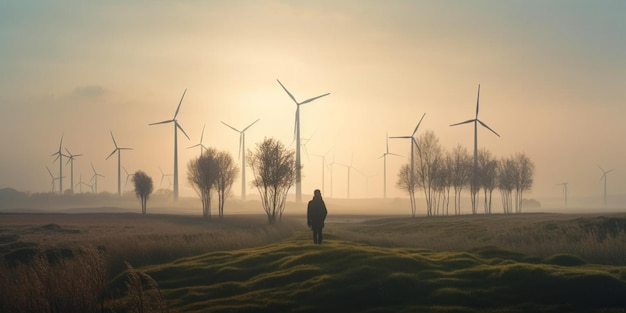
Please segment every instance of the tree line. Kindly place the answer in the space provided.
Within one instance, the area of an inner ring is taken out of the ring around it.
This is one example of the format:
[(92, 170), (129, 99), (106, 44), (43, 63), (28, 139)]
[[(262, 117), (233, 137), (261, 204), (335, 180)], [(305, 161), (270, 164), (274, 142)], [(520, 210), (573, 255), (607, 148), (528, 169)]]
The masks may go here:
[[(450, 201), (453, 201), (453, 214), (461, 215), (461, 200), (463, 191), (469, 189), (473, 214), (479, 214), (479, 197), (482, 190), (484, 214), (492, 214), (492, 193), (497, 188), (501, 194), (503, 213), (522, 213), (522, 201), (524, 193), (532, 188), (535, 165), (525, 153), (518, 153), (509, 157), (498, 159), (494, 157), (492, 153), (484, 148), (478, 151), (477, 158), (477, 166), (475, 170), (473, 158), (465, 147), (458, 145), (450, 151), (446, 151), (442, 148), (436, 135), (431, 131), (427, 131), (418, 137), (415, 143), (413, 168), (410, 163), (402, 166), (398, 174), (397, 187), (408, 192), (411, 199), (415, 199), (415, 191), (420, 188), (423, 192), (426, 204), (426, 216), (450, 215)], [(416, 215), (415, 207), (412, 202), (412, 217)]]

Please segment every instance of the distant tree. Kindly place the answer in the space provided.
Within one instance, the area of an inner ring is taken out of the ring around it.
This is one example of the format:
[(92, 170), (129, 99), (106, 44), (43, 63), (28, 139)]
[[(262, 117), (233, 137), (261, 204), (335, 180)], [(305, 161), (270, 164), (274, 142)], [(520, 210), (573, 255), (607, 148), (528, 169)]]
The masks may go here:
[(442, 151), (438, 139), (433, 131), (428, 130), (417, 138), (418, 153), (417, 163), (415, 166), (417, 185), (423, 189), (426, 201), (427, 213), (428, 217), (433, 214), (433, 203), (435, 192), (435, 181), (438, 177), (436, 172), (438, 164), (441, 160), (442, 156)]
[(497, 174), (497, 186), (501, 193), (502, 203), (503, 209), (503, 213), (508, 214), (512, 213), (512, 192), (515, 188), (515, 184), (517, 173), (516, 165), (512, 158), (506, 158), (498, 161)]
[(533, 184), (534, 178), (535, 165), (526, 154), (522, 153), (517, 153), (513, 159), (515, 163), (517, 171), (517, 178), (515, 182), (516, 197), (516, 201), (515, 205), (516, 213), (522, 213), (522, 201), (524, 192), (530, 190)]
[(457, 215), (461, 214), (461, 193), (464, 186), (468, 184), (471, 176), (472, 164), (472, 159), (467, 149), (461, 145), (457, 145), (452, 151), (451, 174), (451, 183), (454, 189), (455, 197), (455, 214)]
[(202, 155), (189, 161), (188, 166), (188, 181), (200, 196), (202, 204), (203, 214), (204, 217), (210, 219), (211, 217), (211, 200), (212, 192), (219, 175), (219, 168), (216, 160), (217, 152), (214, 148), (208, 148)]
[(248, 159), (248, 163), (253, 171), (254, 179), (252, 183), (258, 190), (260, 194), (262, 205), (267, 215), (269, 224), (272, 224), (281, 219), (285, 208), (287, 194), (289, 189), (295, 184), (295, 159), (293, 150), (287, 150), (283, 144), (275, 139), (267, 138), (262, 142), (256, 145), (256, 151), (249, 151), (250, 158)]
[(224, 211), (225, 199), (229, 192), (234, 182), (235, 178), (238, 173), (238, 169), (232, 157), (229, 153), (225, 152), (220, 152), (215, 156), (215, 160), (217, 164), (218, 173), (217, 178), (215, 182), (216, 189), (218, 194), (218, 204), (219, 218), (222, 219), (224, 215)]
[(411, 205), (411, 217), (415, 218), (416, 214), (415, 197), (415, 192), (417, 181), (416, 179), (411, 179), (411, 168), (410, 163), (402, 165), (399, 171), (398, 175), (398, 179), (395, 185), (400, 189), (405, 191), (409, 194)]
[(492, 195), (493, 191), (496, 187), (497, 179), (497, 161), (493, 157), (490, 151), (489, 151), (484, 148), (479, 150), (478, 157), (478, 167), (479, 169), (478, 174), (479, 186), (483, 189), (484, 193), (484, 208), (485, 214), (491, 214), (492, 200)]
[(143, 171), (139, 170), (134, 173), (132, 178), (135, 188), (135, 194), (139, 199), (141, 204), (142, 210), (142, 214), (146, 215), (147, 207), (147, 202), (150, 195), (153, 191), (153, 183), (152, 178)]

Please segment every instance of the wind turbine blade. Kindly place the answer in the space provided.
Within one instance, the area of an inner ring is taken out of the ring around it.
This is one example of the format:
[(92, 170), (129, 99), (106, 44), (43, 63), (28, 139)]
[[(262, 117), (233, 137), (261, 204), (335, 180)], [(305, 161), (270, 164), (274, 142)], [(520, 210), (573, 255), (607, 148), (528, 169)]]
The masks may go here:
[(187, 134), (177, 121), (175, 121), (175, 127), (176, 127), (182, 131), (184, 135), (189, 139), (187, 140), (190, 140), (189, 136)]
[(462, 122), (457, 123), (449, 125), (450, 126), (454, 126), (458, 125), (465, 124), (469, 123), (474, 122), (477, 120), (475, 119), (472, 119)]
[(237, 132), (242, 132), (237, 129), (222, 121), (221, 122), (221, 123), (232, 129)]
[(122, 148), (118, 148), (118, 150), (135, 150), (133, 148), (121, 147)]
[(260, 118), (258, 119), (252, 123), (242, 130), (242, 132), (244, 132), (249, 128), (260, 120)]
[(52, 179), (53, 178), (54, 180), (54, 176), (53, 175), (47, 166), (46, 167), (46, 168), (48, 172)]
[(296, 105), (300, 105), (299, 104), (295, 98), (277, 78), (277, 81), (284, 90), (289, 96), (296, 104)]
[(328, 93), (315, 97), (308, 99), (300, 103), (300, 105), (308, 103), (325, 96), (330, 95), (330, 93)]
[(187, 147), (187, 149), (195, 148), (196, 147), (201, 146), (201, 144), (197, 144), (192, 146)]
[(388, 155), (399, 156), (397, 157), (401, 157), (403, 156), (398, 154), (392, 153), (387, 153)]
[(415, 138), (413, 137), (411, 137), (412, 142), (415, 146), (417, 149), (419, 154), (420, 153), (421, 155), (421, 150)]
[(163, 121), (154, 123), (147, 124), (150, 125), (165, 124), (170, 123), (175, 121), (173, 120), (167, 120)]
[(123, 169), (126, 174), (129, 175), (128, 171), (125, 169), (126, 168), (122, 166)]
[(118, 147), (116, 143), (116, 141), (112, 132), (112, 130), (110, 133), (113, 141), (116, 148), (117, 150)]
[(480, 85), (479, 83), (478, 88), (477, 100), (476, 107), (476, 117), (474, 118), (478, 119), (479, 107), (480, 90)]
[(200, 144), (202, 144), (203, 140), (204, 133), (206, 124), (205, 125), (204, 123), (203, 128), (201, 135)]
[(240, 159), (242, 154), (243, 138), (244, 135), (242, 131), (240, 134), (239, 146), (238, 155), (238, 159)]
[(388, 138), (392, 139), (409, 139), (413, 137), (411, 136), (393, 136)]
[(117, 149), (115, 149), (115, 151), (114, 149), (112, 153), (111, 151), (111, 155), (110, 153), (105, 160), (107, 160), (119, 150)]
[(418, 129), (422, 121), (425, 116), (426, 113), (424, 113), (421, 118), (414, 130), (412, 134), (412, 136), (414, 136)]
[(177, 108), (174, 116), (173, 120), (175, 120), (177, 115), (179, 112), (180, 107), (183, 101), (183, 99), (185, 95), (187, 89), (185, 87), (185, 89), (182, 95)]
[(62, 138), (61, 136), (59, 147), (58, 152), (61, 153), (61, 148), (63, 140), (64, 134), (63, 132), (62, 134)]
[(492, 132), (499, 137), (500, 137), (500, 135), (484, 123), (482, 121), (478, 120), (477, 120), (482, 126), (488, 129)]
[(296, 137), (297, 127), (299, 123), (299, 106), (298, 106), (295, 114), (294, 125), (294, 140)]

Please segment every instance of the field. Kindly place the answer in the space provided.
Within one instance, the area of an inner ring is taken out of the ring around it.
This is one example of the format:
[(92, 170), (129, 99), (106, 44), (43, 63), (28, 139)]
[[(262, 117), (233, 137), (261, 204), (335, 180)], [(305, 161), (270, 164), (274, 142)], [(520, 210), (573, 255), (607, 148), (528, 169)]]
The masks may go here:
[(306, 312), (623, 312), (626, 305), (626, 214), (552, 214), (542, 213), (419, 218), (346, 215), (328, 217), (324, 245), (313, 245), (302, 215), (287, 216), (280, 225), (268, 225), (263, 215), (227, 215), (224, 221), (205, 220), (198, 216), (158, 214), (144, 216), (128, 213), (82, 214), (0, 214), (0, 253), (5, 257), (0, 272), (0, 311), (17, 312)]

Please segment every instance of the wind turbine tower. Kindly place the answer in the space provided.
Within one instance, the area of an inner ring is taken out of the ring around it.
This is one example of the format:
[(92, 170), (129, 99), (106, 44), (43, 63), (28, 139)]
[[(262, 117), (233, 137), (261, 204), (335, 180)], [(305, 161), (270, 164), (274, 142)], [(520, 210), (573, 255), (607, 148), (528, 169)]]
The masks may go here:
[(386, 137), (386, 146), (385, 153), (378, 158), (383, 158), (384, 162), (384, 199), (388, 198), (387, 197), (387, 164), (386, 159), (387, 155), (389, 155), (400, 156), (400, 155), (393, 153), (391, 153), (389, 152), (388, 141), (389, 138), (387, 134)]
[(203, 155), (203, 151), (208, 149), (203, 144), (203, 137), (206, 124), (205, 126), (204, 124), (201, 136), (200, 141), (198, 144), (188, 147), (188, 149), (195, 148), (195, 147), (199, 147), (200, 149), (200, 157), (204, 156)]
[(62, 148), (63, 134), (62, 135), (58, 150), (51, 155), (52, 156), (56, 156), (55, 160), (53, 161), (59, 160), (59, 194), (63, 194), (63, 184), (62, 165), (63, 165), (62, 161), (62, 157), (65, 156), (62, 152)]
[(125, 187), (125, 191), (127, 190), (127, 186), (128, 180), (132, 177), (134, 177), (134, 173), (130, 173), (124, 168), (126, 167), (122, 167), (126, 175)]
[(245, 173), (246, 163), (245, 137), (245, 132), (252, 126), (261, 119), (257, 119), (242, 130), (239, 130), (228, 124), (222, 121), (220, 122), (240, 134), (239, 147), (239, 152), (238, 157), (240, 157), (242, 163), (241, 167), (242, 171), (242, 194), (241, 196), (242, 200), (246, 200), (246, 177)]
[(410, 193), (410, 201), (412, 213), (412, 217), (415, 217), (416, 211), (416, 206), (414, 193), (413, 189), (415, 185), (414, 156), (414, 149), (417, 145), (417, 142), (415, 138), (415, 135), (426, 113), (424, 113), (420, 119), (414, 130), (411, 135), (405, 136), (400, 136), (388, 137), (394, 139), (410, 139), (410, 146), (411, 144), (410, 153), (410, 170), (409, 181), (411, 190)]
[(190, 139), (189, 137), (183, 129), (178, 122), (176, 118), (178, 114), (184, 97), (187, 89), (185, 89), (179, 103), (174, 115), (172, 119), (154, 123), (148, 124), (151, 125), (173, 123), (174, 127), (174, 180), (173, 197), (174, 201), (178, 201), (179, 192), (178, 175), (178, 165), (177, 132), (179, 128), (187, 138)]
[(51, 182), (52, 192), (53, 194), (55, 191), (55, 181), (60, 178), (58, 177), (54, 177), (54, 176), (48, 167), (46, 165), (46, 168), (51, 178)]
[(117, 153), (118, 155), (118, 169), (117, 171), (118, 175), (118, 196), (121, 196), (121, 151), (124, 150), (132, 150), (132, 148), (123, 147), (119, 147), (116, 142), (113, 134), (111, 130), (110, 134), (114, 144), (115, 148), (107, 157), (105, 160), (108, 160), (113, 154)]
[(67, 156), (68, 158), (68, 162), (65, 164), (69, 163), (71, 168), (71, 190), (73, 194), (74, 192), (73, 173), (73, 162), (77, 156), (82, 156), (82, 154), (72, 154), (66, 147), (65, 149), (68, 154)]
[(479, 110), (480, 86), (479, 83), (477, 97), (475, 118), (464, 121), (459, 123), (452, 124), (449, 126), (454, 126), (463, 124), (472, 123), (474, 124), (474, 162), (472, 173), (472, 181), (470, 182), (471, 196), (472, 207), (472, 211), (475, 215), (477, 208), (477, 196), (478, 190), (477, 186), (478, 156), (478, 137), (477, 135), (478, 123), (492, 132), (499, 137), (501, 136), (478, 118)]
[(312, 155), (318, 157), (322, 159), (322, 192), (325, 196), (325, 168), (326, 164), (325, 159), (328, 154), (333, 148), (332, 148), (326, 152), (327, 153), (323, 155), (311, 154)]
[(319, 98), (329, 95), (331, 93), (328, 93), (305, 100), (299, 103), (295, 98), (284, 86), (277, 78), (277, 80), (280, 85), (289, 96), (296, 104), (295, 123), (295, 127), (296, 149), (296, 202), (301, 204), (302, 200), (301, 171), (301, 155), (300, 148), (301, 150), (300, 135), (300, 121), (299, 117), (300, 113), (300, 106), (307, 103), (311, 102)]
[(97, 187), (98, 177), (103, 177), (104, 179), (104, 176), (96, 172), (95, 167), (94, 168), (93, 163), (90, 163), (93, 171), (93, 175), (90, 181), (93, 180), (94, 180), (94, 194), (96, 194), (97, 196), (98, 191)]
[(604, 195), (603, 200), (604, 206), (606, 209), (607, 203), (607, 174), (612, 171), (614, 170), (612, 169), (610, 169), (605, 171), (602, 167), (598, 166), (599, 168), (603, 173), (600, 179), (602, 181), (603, 179), (604, 183)]

